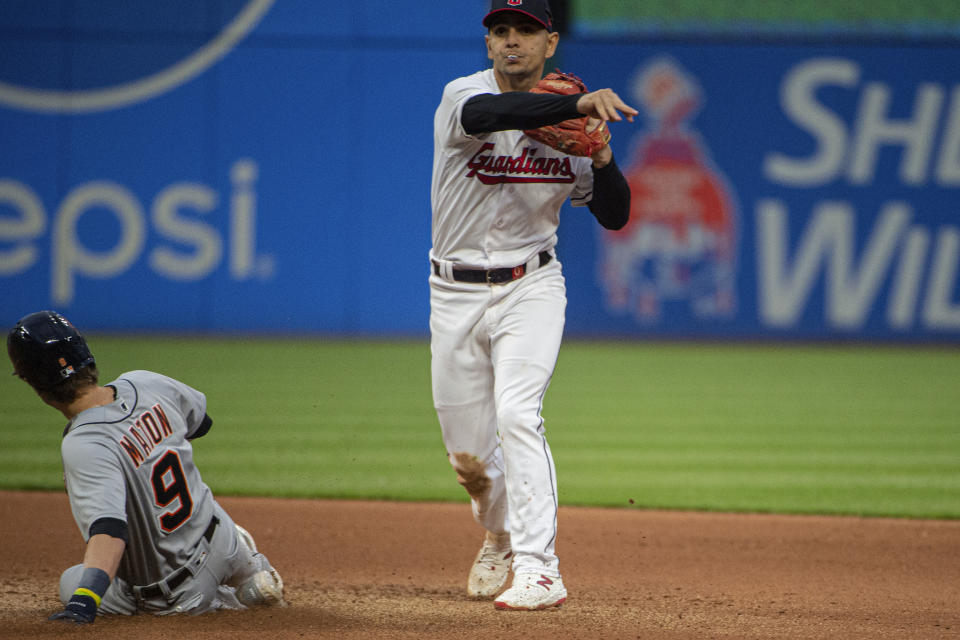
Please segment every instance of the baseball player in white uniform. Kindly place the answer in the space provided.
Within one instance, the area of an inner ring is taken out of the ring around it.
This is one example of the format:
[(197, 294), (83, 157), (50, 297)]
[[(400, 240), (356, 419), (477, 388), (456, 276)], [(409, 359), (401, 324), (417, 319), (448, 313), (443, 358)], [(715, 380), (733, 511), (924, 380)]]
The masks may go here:
[(282, 580), (265, 555), (259, 553), (250, 534), (234, 522), (213, 496), (194, 463), (190, 440), (205, 435), (212, 425), (203, 393), (166, 376), (146, 371), (129, 371), (105, 386), (99, 386), (95, 360), (81, 334), (63, 316), (48, 310), (24, 316), (8, 334), (7, 349), (16, 374), (29, 383), (43, 400), (68, 418), (61, 445), (65, 484), (73, 516), (86, 544), (83, 563), (67, 569), (60, 578), (60, 597), (66, 608), (49, 619), (92, 624), (97, 614), (174, 613), (197, 614), (216, 609), (240, 609), (257, 605), (285, 606)]
[[(560, 606), (567, 598), (555, 551), (557, 531), (557, 480), (551, 452), (545, 438), (541, 407), (560, 350), (566, 302), (565, 283), (555, 249), (561, 205), (569, 198), (574, 206), (587, 206), (603, 227), (616, 230), (627, 224), (631, 193), (607, 146), (590, 157), (571, 157), (532, 140), (521, 131), (584, 116), (609, 121), (631, 120), (638, 113), (609, 88), (570, 97), (529, 93), (542, 76), (546, 59), (554, 54), (558, 41), (547, 0), (494, 0), (482, 23), (487, 27), (486, 46), (493, 68), (451, 81), (445, 88), (434, 120), (434, 159), (432, 183), (431, 316), (432, 390), (449, 460), (471, 499), (474, 518), (487, 531), (468, 577), (467, 591), (473, 597), (493, 597), (497, 609), (532, 610)], [(513, 569), (512, 587), (500, 593)]]

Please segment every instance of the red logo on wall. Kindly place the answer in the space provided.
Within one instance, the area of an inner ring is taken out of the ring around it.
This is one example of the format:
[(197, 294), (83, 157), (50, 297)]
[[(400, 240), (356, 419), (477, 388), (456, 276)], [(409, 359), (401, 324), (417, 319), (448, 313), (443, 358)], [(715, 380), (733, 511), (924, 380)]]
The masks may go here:
[(600, 268), (608, 307), (615, 313), (629, 313), (641, 324), (657, 324), (669, 306), (674, 312), (704, 319), (732, 317), (736, 310), (736, 273), (737, 211), (725, 179), (709, 158), (708, 150), (698, 134), (689, 128), (687, 121), (701, 104), (700, 90), (694, 79), (670, 59), (658, 59), (639, 68), (633, 84), (634, 96), (653, 125), (635, 142), (631, 162), (624, 172), (632, 192), (630, 221), (622, 230), (604, 235)]

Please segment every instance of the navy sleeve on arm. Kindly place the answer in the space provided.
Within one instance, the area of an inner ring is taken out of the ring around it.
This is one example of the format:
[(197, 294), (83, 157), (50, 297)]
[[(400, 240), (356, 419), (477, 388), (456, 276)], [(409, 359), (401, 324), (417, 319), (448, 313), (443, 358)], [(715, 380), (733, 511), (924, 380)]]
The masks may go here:
[(120, 539), (129, 545), (129, 537), (127, 523), (121, 520), (114, 518), (100, 518), (92, 523), (89, 529), (89, 537), (99, 534), (103, 534)]
[(461, 114), (461, 122), (466, 133), (471, 135), (496, 131), (530, 129), (558, 123), (566, 120), (585, 116), (576, 110), (576, 104), (581, 95), (564, 95), (540, 94), (525, 92), (508, 92), (501, 94), (481, 94), (469, 98), (463, 107)]
[(204, 414), (204, 417), (200, 425), (194, 433), (194, 434), (187, 439), (192, 440), (202, 437), (209, 431), (212, 426), (212, 419), (208, 414)]
[(611, 230), (617, 230), (622, 228), (628, 223), (631, 203), (631, 196), (629, 185), (616, 164), (615, 160), (611, 159), (610, 163), (601, 168), (593, 168), (593, 174), (594, 178), (592, 199), (588, 204), (589, 209), (604, 228)]

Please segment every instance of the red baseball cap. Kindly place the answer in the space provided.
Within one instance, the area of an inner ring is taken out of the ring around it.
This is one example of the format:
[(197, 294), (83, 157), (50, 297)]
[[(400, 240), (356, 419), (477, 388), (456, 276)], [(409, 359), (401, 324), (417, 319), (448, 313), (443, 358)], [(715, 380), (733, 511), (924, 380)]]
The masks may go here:
[(483, 19), (483, 25), (489, 29), (494, 17), (506, 11), (514, 11), (525, 15), (537, 21), (549, 32), (553, 32), (552, 14), (548, 0), (492, 0), (490, 10)]

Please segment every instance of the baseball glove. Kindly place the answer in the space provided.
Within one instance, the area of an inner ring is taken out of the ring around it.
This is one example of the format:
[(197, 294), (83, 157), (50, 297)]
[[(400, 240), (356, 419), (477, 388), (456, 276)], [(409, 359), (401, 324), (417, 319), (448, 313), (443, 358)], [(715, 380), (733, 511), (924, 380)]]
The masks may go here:
[[(610, 141), (609, 129), (604, 121), (584, 117), (567, 120), (556, 124), (523, 131), (528, 137), (569, 155), (590, 157)], [(570, 95), (588, 93), (587, 87), (580, 78), (572, 74), (562, 72), (558, 69), (541, 79), (531, 92), (561, 95)]]

